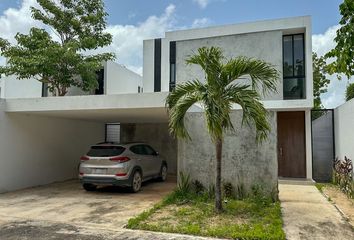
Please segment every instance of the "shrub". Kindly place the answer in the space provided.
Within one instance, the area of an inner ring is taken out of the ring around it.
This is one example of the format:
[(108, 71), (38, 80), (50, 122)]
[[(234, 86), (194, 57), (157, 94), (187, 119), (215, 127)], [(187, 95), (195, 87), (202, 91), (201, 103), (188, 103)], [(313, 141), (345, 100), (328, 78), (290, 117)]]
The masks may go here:
[(230, 182), (224, 182), (222, 188), (224, 197), (227, 198), (235, 198), (235, 190), (233, 186)]
[(191, 192), (191, 185), (190, 176), (189, 174), (185, 174), (182, 172), (180, 172), (179, 175), (179, 179), (177, 187), (177, 191), (181, 193), (187, 194)]
[(197, 180), (194, 180), (192, 184), (193, 185), (193, 189), (196, 194), (201, 194), (205, 192), (205, 188), (201, 182)]
[(336, 158), (333, 164), (333, 183), (339, 186), (340, 189), (351, 198), (354, 198), (354, 190), (353, 171), (353, 167), (352, 162), (349, 158), (345, 157), (344, 160), (339, 160), (341, 159)]

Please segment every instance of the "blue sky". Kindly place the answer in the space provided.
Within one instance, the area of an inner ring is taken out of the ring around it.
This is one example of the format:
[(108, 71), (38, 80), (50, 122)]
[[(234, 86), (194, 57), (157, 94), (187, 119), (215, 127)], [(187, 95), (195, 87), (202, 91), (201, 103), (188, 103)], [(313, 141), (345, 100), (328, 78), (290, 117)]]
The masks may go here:
[[(163, 37), (165, 32), (169, 30), (210, 26), (229, 24), (259, 20), (308, 15), (312, 15), (313, 33), (312, 40), (313, 50), (321, 56), (335, 46), (334, 39), (340, 18), (339, 5), (343, 0), (298, 0), (294, 1), (282, 0), (178, 0), (105, 0), (106, 9), (109, 14), (107, 31), (113, 35), (112, 45), (102, 50), (115, 52), (117, 56), (116, 62), (123, 64), (137, 73), (142, 73), (142, 44), (144, 39)], [(28, 33), (29, 28), (33, 26), (41, 26), (38, 22), (32, 21), (29, 7), (36, 4), (36, 0), (0, 0), (0, 37), (6, 38), (13, 42), (13, 37), (17, 32)], [(329, 108), (335, 107), (344, 102), (344, 93), (347, 82), (346, 80), (338, 81), (335, 76), (330, 76), (331, 82), (328, 93), (322, 95), (324, 105)], [(0, 59), (0, 64), (5, 62)]]
[[(109, 24), (120, 24), (124, 25), (131, 24), (133, 25), (143, 21), (152, 15), (160, 15), (168, 5), (173, 4), (176, 6), (176, 20), (179, 26), (189, 26), (195, 19), (208, 18), (211, 22), (207, 25), (219, 25), (258, 20), (306, 15), (311, 15), (313, 18), (313, 34), (325, 32), (329, 27), (338, 23), (340, 17), (338, 9), (341, 0), (298, 0), (294, 1), (278, 0), (205, 0), (201, 0), (197, 1), (189, 0), (169, 1), (165, 0), (105, 0), (106, 8), (109, 15), (108, 20)], [(20, 6), (22, 1), (18, 0), (0, 0), (0, 13), (11, 7), (15, 8)], [(202, 5), (204, 1), (207, 6)]]

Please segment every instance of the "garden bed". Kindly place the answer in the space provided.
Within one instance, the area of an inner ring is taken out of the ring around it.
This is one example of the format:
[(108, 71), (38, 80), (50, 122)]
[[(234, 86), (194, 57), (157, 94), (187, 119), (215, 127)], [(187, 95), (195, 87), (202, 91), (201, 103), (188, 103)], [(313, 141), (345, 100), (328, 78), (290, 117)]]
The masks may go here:
[(261, 198), (251, 198), (242, 200), (230, 199), (224, 202), (224, 212), (218, 215), (214, 210), (214, 204), (212, 199), (206, 194), (186, 194), (182, 195), (176, 190), (153, 208), (129, 220), (127, 227), (131, 229), (138, 229), (154, 231), (177, 233), (214, 237), (237, 239), (285, 239), (285, 235), (282, 229), (282, 220), (281, 216), (280, 203)]
[(351, 199), (345, 194), (340, 190), (338, 186), (331, 184), (318, 184), (317, 186), (320, 190), (322, 192), (327, 196), (329, 200), (333, 202), (344, 214), (348, 219), (348, 221), (354, 228), (354, 199)]

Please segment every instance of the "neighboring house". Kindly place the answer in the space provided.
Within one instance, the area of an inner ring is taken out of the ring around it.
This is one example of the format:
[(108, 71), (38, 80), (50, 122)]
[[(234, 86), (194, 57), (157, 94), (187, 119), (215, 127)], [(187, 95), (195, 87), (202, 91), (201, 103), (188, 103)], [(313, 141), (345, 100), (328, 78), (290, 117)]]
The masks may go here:
[[(66, 96), (91, 95), (107, 95), (129, 93), (139, 93), (143, 91), (142, 84), (142, 77), (126, 68), (126, 67), (111, 61), (103, 63), (103, 68), (97, 72), (98, 76), (98, 89), (91, 92), (85, 92), (76, 87), (71, 87)], [(0, 97), (9, 99), (16, 98), (27, 98), (46, 97), (51, 95), (45, 84), (43, 84), (35, 79), (23, 79), (19, 80), (16, 76), (12, 75), (13, 76), (4, 76), (0, 81), (2, 80), (2, 85), (0, 84), (2, 90), (0, 93)]]
[[(0, 131), (7, 130), (0, 138), (0, 192), (28, 186), (66, 179), (75, 176), (78, 158), (83, 153), (86, 146), (104, 138), (104, 122), (121, 122), (121, 141), (146, 141), (167, 159), (170, 172), (175, 174), (180, 171), (187, 172), (207, 186), (214, 181), (215, 157), (215, 150), (205, 129), (202, 108), (193, 105), (186, 117), (186, 124), (193, 141), (176, 140), (169, 135), (165, 100), (169, 92), (179, 83), (197, 78), (203, 80), (203, 72), (198, 67), (185, 65), (185, 59), (201, 46), (217, 46), (222, 48), (227, 57), (243, 56), (254, 57), (271, 63), (280, 71), (280, 76), (277, 93), (264, 98), (264, 105), (270, 111), (269, 118), (272, 130), (267, 141), (262, 144), (255, 143), (255, 130), (247, 126), (240, 127), (242, 113), (237, 105), (231, 115), (236, 131), (226, 133), (223, 151), (223, 180), (249, 191), (254, 184), (261, 185), (266, 192), (276, 191), (278, 177), (312, 179), (311, 123), (310, 114), (313, 103), (312, 89), (311, 24), (311, 17), (290, 18), (189, 30), (167, 32), (164, 39), (144, 40), (143, 85), (144, 93), (136, 94), (127, 94), (114, 90), (125, 86), (130, 80), (123, 79), (121, 84), (105, 84), (105, 96), (77, 96), (50, 98), (7, 99), (0, 103), (0, 120), (6, 120), (5, 124), (0, 125)], [(30, 147), (25, 146), (37, 129), (41, 136), (36, 136)], [(15, 178), (5, 169), (19, 167)], [(12, 145), (23, 146), (25, 150), (13, 153)], [(35, 179), (39, 171), (46, 171), (46, 175)], [(58, 169), (48, 166), (48, 161), (55, 164)], [(30, 161), (36, 161), (36, 167), (31, 166)], [(6, 128), (6, 124), (11, 125), (11, 131)], [(12, 137), (12, 132), (16, 132), (16, 138)], [(1, 172), (6, 171), (6, 177)], [(50, 155), (54, 150), (55, 156)]]

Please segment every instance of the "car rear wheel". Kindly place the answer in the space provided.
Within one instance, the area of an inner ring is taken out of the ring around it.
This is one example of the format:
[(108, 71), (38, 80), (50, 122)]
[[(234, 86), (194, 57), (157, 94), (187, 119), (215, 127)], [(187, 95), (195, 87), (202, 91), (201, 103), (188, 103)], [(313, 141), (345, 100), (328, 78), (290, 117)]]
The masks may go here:
[(166, 181), (167, 175), (167, 168), (166, 164), (163, 164), (160, 171), (159, 180), (162, 181)]
[(83, 184), (83, 188), (87, 191), (95, 191), (97, 188), (97, 186), (92, 184)]
[(132, 178), (131, 185), (131, 191), (135, 193), (139, 191), (141, 187), (142, 181), (142, 176), (140, 172), (139, 171), (135, 171)]

